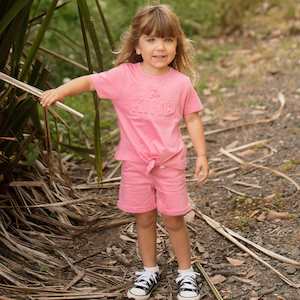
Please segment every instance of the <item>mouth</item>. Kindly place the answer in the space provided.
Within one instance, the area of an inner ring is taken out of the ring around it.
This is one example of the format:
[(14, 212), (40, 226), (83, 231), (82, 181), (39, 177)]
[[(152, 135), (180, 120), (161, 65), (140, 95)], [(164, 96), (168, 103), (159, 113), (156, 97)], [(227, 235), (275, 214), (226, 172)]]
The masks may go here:
[(167, 57), (167, 55), (153, 55), (153, 58), (163, 59)]

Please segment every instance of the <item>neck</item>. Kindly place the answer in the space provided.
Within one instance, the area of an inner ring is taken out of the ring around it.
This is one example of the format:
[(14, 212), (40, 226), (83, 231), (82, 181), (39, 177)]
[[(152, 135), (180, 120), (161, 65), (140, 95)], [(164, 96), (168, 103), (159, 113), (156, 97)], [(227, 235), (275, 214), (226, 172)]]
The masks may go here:
[(143, 70), (146, 74), (155, 75), (162, 75), (168, 72), (170, 68), (171, 67), (167, 66), (163, 68), (159, 69), (151, 68), (147, 67), (143, 62), (141, 62), (141, 66)]

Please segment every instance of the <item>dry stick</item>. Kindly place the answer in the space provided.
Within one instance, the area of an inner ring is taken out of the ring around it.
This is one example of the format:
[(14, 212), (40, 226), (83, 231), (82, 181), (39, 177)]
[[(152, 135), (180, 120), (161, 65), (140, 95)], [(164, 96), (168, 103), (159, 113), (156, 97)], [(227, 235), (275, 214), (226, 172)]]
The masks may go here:
[(76, 293), (64, 294), (61, 296), (60, 296), (56, 294), (49, 294), (44, 296), (40, 296), (36, 295), (37, 296), (32, 299), (45, 300), (65, 300), (69, 299), (73, 300), (82, 299), (98, 299), (102, 298), (107, 299), (109, 298), (121, 296), (122, 295), (118, 292), (114, 293), (107, 293), (97, 292), (93, 293), (87, 292), (89, 293)]
[(240, 181), (234, 181), (233, 183), (237, 185), (245, 186), (247, 187), (251, 187), (259, 189), (263, 188), (262, 187), (258, 185), (254, 184), (252, 184)]
[(223, 300), (223, 299), (219, 292), (215, 286), (206, 272), (202, 266), (199, 262), (195, 262), (195, 264), (199, 271), (200, 271), (207, 282), (213, 293), (218, 300)]
[(221, 187), (231, 192), (232, 193), (234, 193), (240, 196), (245, 197), (247, 196), (247, 194), (240, 192), (228, 187), (224, 186)]
[[(223, 132), (239, 128), (244, 127), (250, 126), (252, 125), (263, 124), (267, 123), (272, 122), (279, 118), (282, 112), (286, 102), (285, 97), (281, 92), (279, 92), (277, 98), (280, 103), (280, 106), (278, 110), (269, 118), (255, 121), (256, 122), (249, 122), (235, 126), (231, 126), (231, 127), (207, 131), (205, 133), (206, 136), (209, 135)], [(192, 143), (189, 143), (187, 146), (188, 149), (192, 147)]]
[(277, 170), (267, 167), (262, 166), (254, 163), (249, 162), (245, 162), (245, 161), (237, 157), (231, 153), (222, 148), (221, 147), (220, 152), (225, 155), (242, 165), (246, 165), (254, 167), (260, 169), (268, 170), (277, 175), (284, 178), (289, 181), (295, 186), (297, 190), (300, 190), (300, 186), (291, 178), (285, 174)]
[(218, 232), (228, 239), (241, 249), (248, 253), (250, 255), (257, 260), (269, 268), (274, 272), (284, 281), (291, 286), (296, 288), (300, 288), (300, 283), (296, 283), (292, 281), (278, 271), (269, 264), (266, 262), (255, 253), (249, 249), (230, 234), (225, 230), (224, 226), (207, 216), (202, 213), (198, 210), (195, 210), (196, 214), (201, 217), (212, 227)]
[[(38, 97), (39, 98), (40, 98), (43, 92), (43, 91), (37, 88), (18, 80), (9, 76), (8, 75), (1, 72), (0, 73), (0, 80), (2, 80), (29, 93)], [(62, 109), (80, 118), (82, 118), (85, 116), (84, 115), (73, 109), (60, 102), (56, 102), (55, 104)]]
[[(229, 152), (229, 153), (238, 151), (248, 149), (246, 148), (251, 148), (251, 147), (267, 143), (267, 142), (271, 140), (269, 139), (264, 139), (266, 140), (261, 140), (250, 143), (234, 148), (230, 148), (225, 150)], [(217, 154), (220, 155), (222, 154)]]
[(122, 162), (120, 161), (119, 161), (116, 166), (113, 170), (107, 177), (105, 180), (105, 181), (109, 179), (113, 179), (112, 178), (121, 166)]
[(259, 250), (269, 256), (285, 263), (291, 264), (293, 265), (300, 266), (300, 262), (286, 257), (276, 253), (261, 246), (253, 242), (248, 239), (229, 229), (225, 227), (224, 226), (224, 230), (225, 230), (230, 234), (238, 239), (239, 239), (258, 249)]

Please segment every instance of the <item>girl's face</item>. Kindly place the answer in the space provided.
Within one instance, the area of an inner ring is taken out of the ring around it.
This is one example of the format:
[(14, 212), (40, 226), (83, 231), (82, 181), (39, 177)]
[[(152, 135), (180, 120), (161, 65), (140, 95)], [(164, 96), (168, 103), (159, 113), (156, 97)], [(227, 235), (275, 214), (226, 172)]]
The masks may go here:
[(137, 54), (142, 56), (143, 60), (142, 65), (143, 69), (150, 74), (157, 75), (165, 73), (169, 69), (168, 65), (169, 66), (174, 59), (176, 54), (177, 40), (173, 37), (158, 37), (144, 34), (140, 36), (136, 50)]

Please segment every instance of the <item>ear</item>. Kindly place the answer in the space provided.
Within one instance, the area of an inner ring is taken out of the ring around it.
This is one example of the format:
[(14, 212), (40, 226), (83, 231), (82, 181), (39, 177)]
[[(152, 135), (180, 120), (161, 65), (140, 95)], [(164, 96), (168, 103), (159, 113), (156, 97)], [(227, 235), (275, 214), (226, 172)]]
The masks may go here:
[(137, 55), (141, 55), (141, 52), (139, 48), (137, 46), (135, 50)]

